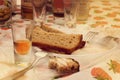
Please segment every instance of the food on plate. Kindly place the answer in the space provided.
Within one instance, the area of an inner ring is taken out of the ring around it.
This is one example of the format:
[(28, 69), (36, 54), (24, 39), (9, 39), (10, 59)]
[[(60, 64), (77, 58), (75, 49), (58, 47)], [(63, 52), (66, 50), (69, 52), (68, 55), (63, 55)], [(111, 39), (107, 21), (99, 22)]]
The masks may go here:
[(51, 57), (49, 61), (49, 68), (57, 71), (58, 73), (63, 74), (70, 74), (76, 72), (80, 71), (79, 70), (80, 65), (79, 64), (78, 62), (71, 58), (65, 58), (57, 57), (53, 56), (55, 57)]
[(49, 32), (45, 31), (39, 27), (35, 27), (35, 29), (33, 31), (32, 38), (32, 42), (33, 46), (36, 46), (40, 48), (48, 51), (57, 52), (68, 54), (70, 54), (74, 51), (80, 48), (84, 47), (85, 43), (86, 42), (82, 41), (83, 37), (82, 34), (67, 34), (59, 33)]
[(118, 61), (112, 60), (111, 59), (110, 63), (107, 64), (110, 66), (109, 70), (111, 70), (115, 73), (120, 73), (120, 63), (116, 62)]
[(92, 76), (95, 78), (97, 79), (95, 80), (112, 80), (111, 76), (101, 68), (99, 67), (94, 67), (91, 71)]

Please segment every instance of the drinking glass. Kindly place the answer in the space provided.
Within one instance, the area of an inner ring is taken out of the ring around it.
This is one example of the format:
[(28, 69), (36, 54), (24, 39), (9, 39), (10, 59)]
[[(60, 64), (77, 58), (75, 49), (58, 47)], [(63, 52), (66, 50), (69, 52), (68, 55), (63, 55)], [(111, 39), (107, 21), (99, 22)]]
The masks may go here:
[(65, 25), (66, 27), (70, 27), (71, 28), (76, 26), (76, 20), (78, 7), (78, 0), (63, 0), (64, 2), (64, 13)]
[(11, 27), (12, 27), (13, 44), (14, 48), (15, 62), (17, 64), (26, 63), (30, 63), (32, 56), (32, 52), (31, 47), (32, 49), (32, 43), (31, 39), (32, 31), (34, 27), (34, 22), (31, 20), (19, 19), (21, 20), (14, 20)]
[(33, 9), (34, 20), (39, 23), (41, 24), (44, 23), (46, 16), (46, 10), (47, 0), (30, 0), (32, 1)]
[(63, 0), (52, 0), (52, 7), (54, 19), (54, 23), (60, 25), (64, 25), (64, 7)]
[(78, 6), (77, 21), (83, 21), (88, 19), (89, 13), (89, 5), (90, 1), (88, 0), (78, 0), (79, 5)]

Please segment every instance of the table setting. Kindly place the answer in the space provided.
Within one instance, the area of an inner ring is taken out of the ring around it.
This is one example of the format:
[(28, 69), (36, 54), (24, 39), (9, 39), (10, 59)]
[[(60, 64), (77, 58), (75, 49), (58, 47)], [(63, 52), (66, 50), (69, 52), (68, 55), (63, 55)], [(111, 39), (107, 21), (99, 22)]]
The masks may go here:
[[(33, 5), (33, 16), (34, 16), (33, 20), (29, 19), (22, 19), (21, 11), (15, 10), (19, 13), (12, 14), (10, 18), (4, 21), (6, 22), (0, 22), (0, 76), (0, 80), (76, 80), (80, 79), (89, 80), (119, 80), (120, 76), (120, 72), (119, 68), (120, 64), (120, 49), (119, 51), (120, 45), (120, 0), (84, 0), (86, 1), (81, 0), (63, 0), (64, 10), (64, 17), (59, 17), (55, 15), (58, 8), (53, 8), (53, 13), (45, 11), (47, 0), (40, 1), (42, 2), (37, 4), (35, 0), (30, 3)], [(16, 0), (18, 1), (15, 5), (20, 7), (20, 1)], [(82, 2), (83, 1), (84, 6), (81, 6)], [(53, 2), (53, 7), (56, 6)], [(85, 7), (82, 9), (79, 7)], [(89, 3), (85, 3), (85, 1), (88, 2)], [(62, 9), (60, 9), (61, 14)], [(1, 5), (3, 5), (1, 1)], [(36, 1), (40, 2), (39, 0)]]

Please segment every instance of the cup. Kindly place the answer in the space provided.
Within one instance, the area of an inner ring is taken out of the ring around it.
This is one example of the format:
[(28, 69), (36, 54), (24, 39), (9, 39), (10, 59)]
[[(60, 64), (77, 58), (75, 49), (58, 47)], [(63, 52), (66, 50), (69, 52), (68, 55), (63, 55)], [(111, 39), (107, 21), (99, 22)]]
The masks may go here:
[(16, 64), (27, 63), (32, 63), (30, 62), (32, 57), (32, 52), (31, 47), (32, 49), (32, 43), (31, 39), (32, 31), (34, 27), (34, 22), (31, 20), (19, 19), (21, 20), (14, 20), (11, 27), (12, 27), (13, 44), (14, 48), (15, 62)]
[(64, 7), (63, 0), (52, 0), (52, 7), (54, 19), (54, 23), (60, 25), (64, 25)]
[(32, 1), (33, 9), (34, 20), (39, 24), (40, 22), (40, 24), (44, 23), (44, 22), (46, 18), (46, 10), (47, 0), (30, 0)]
[(77, 21), (83, 21), (88, 19), (89, 13), (89, 0), (78, 0), (79, 5), (78, 6)]
[(12, 5), (11, 0), (0, 0), (0, 27), (4, 27), (7, 23), (7, 22), (11, 21), (12, 13)]
[(71, 28), (76, 26), (76, 22), (77, 12), (78, 4), (78, 0), (63, 0), (64, 2), (64, 13), (65, 25), (66, 27), (70, 27)]

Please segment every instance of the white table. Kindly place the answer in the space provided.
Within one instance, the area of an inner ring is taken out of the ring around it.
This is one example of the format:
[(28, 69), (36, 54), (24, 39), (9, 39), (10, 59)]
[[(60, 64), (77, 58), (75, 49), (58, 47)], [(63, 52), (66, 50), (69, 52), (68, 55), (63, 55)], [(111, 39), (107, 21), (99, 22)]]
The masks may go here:
[[(120, 38), (120, 0), (90, 0), (91, 2), (90, 11), (90, 15), (87, 21), (79, 21), (77, 27), (75, 28), (67, 28), (62, 26), (56, 25), (54, 25), (52, 20), (50, 16), (48, 19), (48, 21), (47, 25), (51, 26), (52, 28), (59, 29), (59, 30), (69, 34), (73, 33), (76, 34), (81, 34), (85, 35), (88, 31), (96, 31), (100, 33), (99, 36), (112, 36)], [(0, 61), (4, 62), (13, 63), (14, 63), (13, 48), (12, 41), (11, 30), (9, 29), (6, 30), (0, 29), (0, 32), (6, 37), (2, 37), (0, 40)], [(52, 71), (45, 66), (47, 65), (38, 65), (40, 66), (35, 69), (33, 69), (29, 71), (23, 76), (21, 80), (51, 80), (51, 76), (52, 78), (55, 74), (54, 72), (50, 72)], [(76, 80), (80, 79), (89, 80), (96, 80), (91, 76), (90, 71), (93, 68), (90, 68), (83, 71), (79, 72), (67, 77), (59, 79), (57, 80)], [(4, 72), (4, 75), (0, 75), (0, 77), (2, 77), (11, 73), (12, 73), (11, 71), (15, 72), (18, 71), (18, 67), (13, 66), (10, 70), (11, 66), (5, 65), (1, 63), (0, 70), (1, 70), (0, 74), (3, 74)], [(119, 74), (116, 75), (112, 73), (109, 71), (106, 72), (110, 72), (109, 74), (112, 76), (113, 80), (119, 80)], [(92, 67), (101, 67), (105, 69), (106, 70), (106, 65), (104, 62)], [(117, 59), (119, 63), (118, 57), (120, 56), (116, 53), (118, 53), (119, 53), (119, 49), (118, 52), (117, 51), (113, 51), (113, 52), (115, 55), (115, 57), (112, 57), (109, 59), (113, 58)], [(16, 18), (19, 18), (19, 16), (16, 16)], [(52, 75), (47, 75), (50, 74)]]

